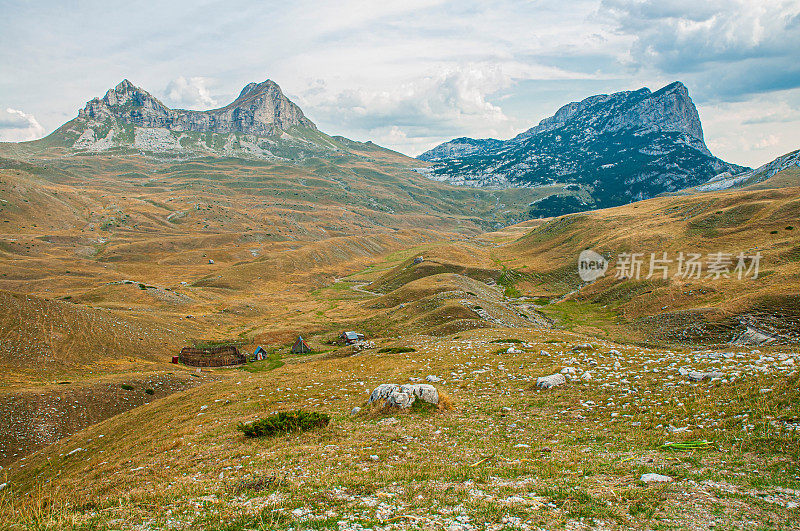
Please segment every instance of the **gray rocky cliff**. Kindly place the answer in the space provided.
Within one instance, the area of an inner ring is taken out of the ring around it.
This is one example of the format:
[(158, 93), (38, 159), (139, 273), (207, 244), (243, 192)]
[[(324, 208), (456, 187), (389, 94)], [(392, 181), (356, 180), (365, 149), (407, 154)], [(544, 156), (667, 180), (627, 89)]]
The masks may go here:
[(121, 123), (146, 128), (162, 128), (174, 131), (208, 132), (224, 134), (229, 133), (242, 133), (257, 136), (267, 136), (278, 135), (294, 126), (316, 129), (315, 125), (303, 114), (302, 110), (285, 96), (278, 85), (271, 80), (247, 85), (233, 102), (222, 108), (205, 111), (170, 109), (148, 92), (136, 87), (125, 79), (114, 88), (108, 91), (103, 98), (94, 98), (79, 113), (79, 119), (101, 121), (113, 119)]

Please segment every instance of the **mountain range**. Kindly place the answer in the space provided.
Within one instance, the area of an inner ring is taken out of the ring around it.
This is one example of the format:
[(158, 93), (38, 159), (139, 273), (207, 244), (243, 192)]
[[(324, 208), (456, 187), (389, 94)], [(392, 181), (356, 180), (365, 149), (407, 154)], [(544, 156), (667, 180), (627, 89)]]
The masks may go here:
[[(699, 115), (686, 87), (681, 82), (674, 82), (653, 93), (646, 87), (639, 90), (597, 95), (564, 105), (552, 116), (544, 119), (537, 125), (509, 140), (458, 138), (442, 144), (417, 157), (433, 164), (431, 168), (423, 170), (432, 178), (454, 184), (483, 187), (562, 185), (566, 191), (543, 199), (533, 206), (531, 215), (550, 215), (618, 205), (702, 184), (720, 173), (737, 174), (748, 169), (722, 160), (712, 155), (705, 143)], [(585, 202), (565, 192), (585, 189), (592, 200)]]
[[(508, 221), (551, 216), (624, 204), (658, 195), (690, 189), (700, 192), (757, 183), (766, 179), (787, 164), (798, 163), (792, 154), (754, 170), (715, 158), (706, 145), (699, 115), (685, 85), (676, 81), (654, 92), (646, 89), (597, 95), (562, 106), (554, 115), (509, 140), (458, 138), (439, 145), (417, 157), (419, 162), (369, 142), (362, 143), (323, 133), (272, 79), (246, 85), (235, 100), (221, 108), (203, 111), (169, 108), (156, 97), (125, 79), (101, 97), (93, 98), (70, 120), (44, 139), (17, 144), (3, 144), (1, 152), (15, 158), (46, 159), (57, 153), (73, 155), (142, 156), (163, 161), (206, 159), (209, 164), (221, 157), (237, 161), (257, 160), (307, 169), (323, 160), (336, 166), (328, 175), (340, 172), (342, 159), (366, 161), (402, 173), (409, 182), (415, 182), (414, 171), (427, 178), (418, 182), (445, 195), (463, 196), (466, 187), (487, 190), (486, 200), (505, 212)], [(519, 191), (504, 194), (502, 203), (494, 196), (502, 189)]]

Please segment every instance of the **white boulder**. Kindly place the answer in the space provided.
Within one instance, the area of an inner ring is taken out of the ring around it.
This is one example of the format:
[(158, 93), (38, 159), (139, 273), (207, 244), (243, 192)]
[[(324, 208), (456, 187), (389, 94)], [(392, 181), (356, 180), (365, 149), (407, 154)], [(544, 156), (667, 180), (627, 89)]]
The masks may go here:
[(381, 384), (373, 390), (370, 396), (369, 403), (383, 400), (386, 407), (397, 407), (403, 409), (410, 408), (414, 402), (418, 399), (437, 406), (439, 402), (439, 394), (436, 388), (429, 384), (416, 383), (403, 385), (393, 384)]
[(400, 386), (396, 384), (381, 384), (374, 389), (370, 396), (369, 403), (379, 400), (385, 400), (389, 398), (389, 396), (396, 392), (399, 392)]
[(536, 381), (536, 387), (541, 388), (549, 388), (564, 384), (566, 380), (563, 374), (558, 373), (547, 376), (538, 377)]

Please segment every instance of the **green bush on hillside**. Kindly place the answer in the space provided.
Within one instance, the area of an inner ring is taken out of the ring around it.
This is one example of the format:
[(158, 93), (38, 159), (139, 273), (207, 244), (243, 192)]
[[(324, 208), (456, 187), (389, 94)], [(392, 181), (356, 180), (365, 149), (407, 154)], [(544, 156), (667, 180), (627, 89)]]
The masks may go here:
[(308, 412), (300, 410), (280, 412), (265, 418), (248, 423), (238, 423), (237, 429), (243, 432), (246, 437), (261, 437), (278, 435), (278, 434), (310, 430), (317, 427), (323, 427), (328, 425), (330, 421), (330, 416), (324, 413), (312, 412)]
[(387, 353), (396, 354), (413, 352), (417, 351), (411, 347), (386, 347), (380, 349), (378, 353)]

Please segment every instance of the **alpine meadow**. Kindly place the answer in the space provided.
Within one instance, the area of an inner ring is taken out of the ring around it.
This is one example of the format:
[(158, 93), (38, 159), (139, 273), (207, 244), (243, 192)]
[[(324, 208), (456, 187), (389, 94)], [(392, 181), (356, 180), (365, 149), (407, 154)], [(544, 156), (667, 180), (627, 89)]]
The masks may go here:
[(800, 529), (800, 70), (800, 1), (788, 0), (688, 3), (675, 0), (604, 0), (512, 2), (260, 3), (42, 3), (0, 2), (0, 337), (0, 530), (397, 531), (401, 530)]

